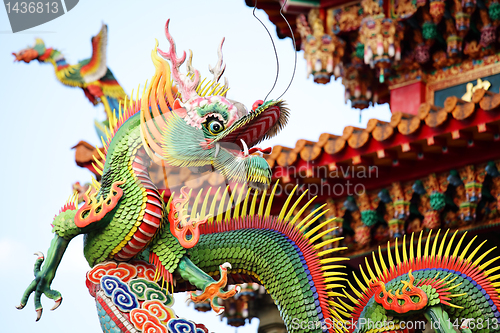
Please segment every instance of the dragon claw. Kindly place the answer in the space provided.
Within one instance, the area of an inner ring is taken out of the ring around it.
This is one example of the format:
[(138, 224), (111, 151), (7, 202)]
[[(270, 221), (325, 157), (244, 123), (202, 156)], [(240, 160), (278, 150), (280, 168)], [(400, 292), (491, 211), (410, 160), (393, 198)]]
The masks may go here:
[(58, 308), (60, 305), (62, 301), (62, 297), (59, 297), (59, 298), (55, 300), (55, 304), (54, 305), (50, 310), (52, 311)]
[(55, 268), (52, 270), (49, 268), (46, 269), (41, 267), (45, 259), (43, 252), (35, 252), (34, 254), (37, 258), (34, 264), (34, 279), (25, 291), (20, 301), (20, 304), (16, 308), (20, 310), (25, 307), (31, 294), (34, 294), (34, 300), (36, 315), (36, 321), (38, 322), (41, 318), (43, 311), (41, 301), (41, 296), (43, 295), (55, 301), (55, 302), (51, 310), (57, 309), (60, 305), (62, 301), (62, 297), (60, 292), (50, 288), (53, 277)]
[(224, 307), (218, 305), (216, 300), (219, 298), (222, 299), (227, 299), (233, 296), (241, 290), (241, 286), (237, 286), (231, 290), (227, 291), (223, 290), (227, 283), (227, 268), (231, 269), (231, 264), (227, 262), (219, 266), (221, 276), (219, 281), (215, 281), (205, 286), (205, 287), (201, 295), (197, 295), (192, 292), (190, 299), (196, 303), (203, 302), (209, 299), (212, 309), (219, 315), (224, 312)]
[(38, 251), (33, 254), (39, 257), (37, 258), (39, 259), (44, 259), (44, 254), (42, 252)]

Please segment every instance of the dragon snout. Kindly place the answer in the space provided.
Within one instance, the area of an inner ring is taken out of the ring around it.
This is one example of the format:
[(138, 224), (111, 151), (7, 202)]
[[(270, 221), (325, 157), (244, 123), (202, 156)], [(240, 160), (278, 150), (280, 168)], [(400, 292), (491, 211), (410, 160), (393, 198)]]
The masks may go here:
[(252, 111), (254, 111), (265, 103), (264, 102), (263, 100), (257, 100), (252, 106)]

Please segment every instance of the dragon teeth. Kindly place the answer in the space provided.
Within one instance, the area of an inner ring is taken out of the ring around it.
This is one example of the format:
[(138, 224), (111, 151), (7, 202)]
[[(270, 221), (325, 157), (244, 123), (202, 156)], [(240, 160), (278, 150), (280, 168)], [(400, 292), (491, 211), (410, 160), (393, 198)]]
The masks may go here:
[(215, 145), (215, 153), (214, 157), (216, 158), (220, 150), (220, 145), (221, 144), (217, 143)]
[(249, 155), (249, 151), (248, 147), (246, 143), (243, 139), (240, 139), (241, 142), (243, 146), (244, 151), (244, 155), (245, 157)]

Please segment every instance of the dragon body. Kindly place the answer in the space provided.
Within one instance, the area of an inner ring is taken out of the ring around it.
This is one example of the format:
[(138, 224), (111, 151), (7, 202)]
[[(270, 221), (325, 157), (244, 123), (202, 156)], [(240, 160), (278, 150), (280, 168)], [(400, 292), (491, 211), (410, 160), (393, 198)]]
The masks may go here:
[[(223, 309), (217, 304), (217, 298), (227, 298), (237, 294), (238, 288), (224, 291), (228, 277), (241, 277), (262, 283), (274, 299), (289, 330), (296, 332), (325, 332), (321, 324), (326, 318), (341, 319), (333, 307), (333, 297), (341, 295), (334, 291), (342, 286), (335, 281), (343, 281), (333, 270), (342, 266), (336, 264), (341, 258), (325, 257), (341, 249), (321, 250), (323, 246), (339, 240), (334, 239), (323, 242), (317, 231), (331, 221), (315, 225), (316, 221), (325, 213), (319, 208), (307, 216), (301, 216), (312, 200), (302, 205), (299, 214), (295, 211), (304, 195), (291, 205), (292, 193), (278, 216), (270, 215), (276, 186), (268, 196), (271, 174), (265, 159), (255, 152), (266, 152), (253, 146), (263, 139), (275, 135), (287, 121), (288, 111), (281, 101), (257, 101), (249, 112), (242, 104), (225, 98), (227, 87), (216, 84), (223, 71), (221, 51), (217, 66), (211, 69), (215, 79), (204, 85), (199, 79), (199, 73), (188, 63), (186, 75), (180, 73), (179, 68), (186, 56), (177, 57), (173, 40), (169, 33), (167, 21), (166, 34), (170, 44), (169, 52), (153, 49), (152, 58), (156, 68), (155, 74), (139, 99), (126, 102), (119, 108), (117, 117), (111, 114), (108, 139), (104, 141), (105, 154), (95, 159), (95, 167), (102, 175), (100, 183), (94, 180), (92, 189), (87, 190), (84, 204), (78, 207), (75, 196), (66, 204), (52, 222), (55, 235), (46, 258), (39, 252), (35, 265), (35, 278), (24, 293), (19, 308), (23, 308), (33, 292), (38, 321), (42, 315), (41, 295), (45, 294), (56, 302), (55, 309), (63, 299), (58, 291), (51, 289), (51, 284), (68, 243), (77, 235), (84, 234), (84, 254), (90, 266), (95, 270), (109, 262), (132, 266), (136, 259), (146, 260), (155, 270), (152, 280), (173, 289), (184, 282), (203, 292), (199, 295), (193, 294), (190, 298), (196, 302), (210, 301), (213, 309), (220, 314)], [(217, 171), (229, 181), (240, 183), (234, 189), (202, 190), (195, 196), (183, 189), (178, 197), (173, 194), (167, 203), (149, 176), (148, 167), (153, 163), (167, 163), (171, 165)], [(124, 322), (152, 304), (144, 300), (144, 293), (135, 295), (136, 301), (118, 308), (106, 298), (114, 299), (111, 285), (138, 292), (131, 286), (124, 286), (124, 275), (119, 275), (122, 280), (111, 283), (112, 277), (91, 280), (91, 292), (96, 298), (100, 315), (108, 326), (102, 326), (105, 332), (133, 332), (130, 322)], [(145, 269), (129, 268), (141, 282), (153, 288), (150, 281), (142, 281)], [(311, 323), (304, 328), (295, 329), (291, 325), (294, 320)], [(160, 332), (166, 332), (162, 324), (153, 319)], [(136, 330), (152, 331), (134, 322)], [(109, 328), (109, 318), (115, 319), (113, 329)], [(160, 55), (172, 62), (172, 67)]]
[(367, 260), (365, 269), (360, 266), (361, 277), (354, 275), (357, 287), (351, 285), (352, 293), (345, 292), (351, 304), (340, 301), (343, 308), (338, 311), (347, 317), (345, 328), (352, 332), (403, 332), (417, 329), (424, 330), (423, 323), (438, 333), (469, 332), (500, 332), (500, 300), (497, 280), (500, 275), (493, 275), (500, 267), (492, 264), (499, 258), (484, 260), (493, 249), (480, 252), (484, 243), (474, 246), (474, 239), (465, 246), (462, 246), (466, 232), (455, 244), (456, 232), (448, 239), (448, 231), (439, 242), (439, 231), (431, 243), (432, 230), (423, 244), (421, 232), (415, 252), (413, 234), (408, 247), (403, 237), (402, 256), (396, 240), (394, 257), (388, 244), (386, 261), (380, 252), (377, 260), (374, 252), (372, 267)]
[[(53, 65), (57, 79), (64, 85), (72, 87), (78, 87), (83, 90), (85, 95), (93, 105), (103, 104), (108, 120), (109, 120), (114, 112), (116, 117), (120, 103), (124, 101), (126, 94), (107, 65), (106, 58), (107, 34), (107, 27), (104, 23), (99, 33), (91, 39), (92, 47), (92, 54), (91, 58), (85, 59), (71, 66), (66, 60), (64, 56), (59, 50), (51, 48), (46, 48), (44, 41), (37, 37), (34, 46), (24, 49), (17, 53), (13, 53), (16, 61), (23, 61), (27, 63), (36, 60), (42, 63), (49, 63)], [(104, 135), (104, 129), (103, 124), (96, 123), (97, 130)]]

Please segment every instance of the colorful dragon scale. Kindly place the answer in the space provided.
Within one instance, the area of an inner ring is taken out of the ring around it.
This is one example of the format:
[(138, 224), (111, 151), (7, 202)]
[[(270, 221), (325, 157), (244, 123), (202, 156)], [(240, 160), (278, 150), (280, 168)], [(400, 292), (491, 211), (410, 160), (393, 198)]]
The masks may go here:
[(477, 246), (473, 245), (476, 236), (462, 249), (466, 233), (459, 239), (458, 244), (454, 244), (457, 231), (447, 240), (448, 230), (439, 243), (439, 229), (431, 245), (432, 233), (431, 229), (424, 244), (422, 240), (423, 231), (420, 233), (415, 253), (413, 233), (408, 247), (404, 236), (401, 257), (397, 239), (394, 246), (394, 263), (389, 241), (387, 247), (387, 265), (379, 246), (378, 257), (373, 252), (373, 271), (365, 257), (366, 270), (360, 265), (361, 279), (354, 273), (357, 288), (350, 283), (351, 292), (344, 290), (344, 294), (351, 301), (349, 305), (339, 297), (337, 310), (345, 319), (339, 326), (351, 332), (404, 332), (420, 319), (437, 332), (444, 333), (453, 333), (458, 329), (462, 332), (500, 332), (500, 288), (500, 284), (496, 281), (500, 276), (491, 274), (499, 270), (500, 266), (490, 267), (499, 257), (483, 262), (486, 256), (496, 248), (479, 252), (486, 241)]
[[(301, 216), (312, 200), (303, 205), (299, 212), (293, 216), (305, 193), (289, 208), (292, 192), (277, 217), (270, 214), (276, 186), (268, 198), (267, 191), (271, 175), (269, 167), (263, 157), (249, 154), (260, 149), (250, 148), (264, 138), (274, 135), (286, 122), (288, 111), (281, 101), (256, 102), (249, 113), (241, 103), (227, 99), (216, 83), (222, 70), (222, 61), (212, 70), (215, 79), (204, 86), (198, 82), (199, 75), (189, 62), (187, 75), (179, 74), (179, 67), (186, 57), (177, 58), (174, 45), (167, 24), (166, 33), (170, 43), (170, 51), (161, 53), (172, 62), (172, 67), (154, 51), (152, 56), (156, 71), (140, 100), (125, 101), (116, 118), (111, 117), (107, 140), (103, 140), (106, 153), (101, 156), (103, 163), (95, 157), (95, 167), (102, 175), (100, 182), (92, 181), (95, 193), (87, 192), (85, 202), (80, 208), (69, 202), (53, 220), (54, 236), (46, 258), (39, 252), (35, 265), (35, 278), (24, 293), (18, 308), (23, 308), (33, 292), (38, 321), (42, 315), (41, 294), (56, 301), (55, 308), (62, 302), (61, 293), (50, 288), (58, 266), (70, 240), (78, 234), (84, 234), (84, 254), (91, 267), (110, 261), (125, 262), (138, 258), (146, 260), (156, 267), (156, 280), (172, 288), (182, 280), (203, 291), (200, 296), (191, 296), (196, 301), (209, 300), (217, 311), (221, 310), (214, 300), (233, 296), (238, 289), (224, 291), (228, 275), (241, 274), (256, 278), (266, 287), (278, 306), (289, 330), (295, 332), (322, 332), (325, 328), (317, 324), (329, 318), (340, 320), (332, 298), (341, 294), (333, 290), (343, 287), (337, 281), (344, 280), (331, 271), (343, 266), (335, 265), (343, 258), (327, 257), (341, 248), (321, 251), (324, 246), (339, 240), (320, 241), (323, 233), (317, 232), (331, 221), (315, 224), (326, 212), (321, 212), (322, 206), (306, 216)], [(220, 189), (213, 196), (211, 190), (197, 194), (190, 209), (185, 207), (192, 192), (184, 192), (182, 198), (171, 197), (167, 204), (149, 175), (148, 168), (153, 162), (189, 167), (206, 167), (220, 172), (230, 180), (242, 182), (234, 190)], [(293, 321), (312, 323), (317, 328), (297, 329), (292, 326)], [(189, 238), (181, 231), (194, 225)], [(221, 275), (220, 281), (215, 281), (210, 275)], [(171, 231), (170, 223), (174, 223), (175, 236)], [(195, 244), (186, 242), (195, 237)], [(172, 87), (171, 76), (177, 85)], [(253, 195), (249, 186), (255, 188)]]
[[(23, 61), (28, 63), (35, 59), (42, 63), (51, 63), (54, 67), (57, 79), (65, 85), (83, 89), (86, 97), (95, 105), (102, 103), (104, 106), (108, 121), (124, 100), (126, 95), (123, 89), (117, 81), (111, 71), (107, 66), (106, 56), (107, 36), (107, 25), (103, 24), (99, 33), (91, 39), (92, 47), (92, 54), (91, 58), (85, 59), (73, 65), (68, 64), (65, 58), (61, 52), (52, 48), (46, 48), (42, 39), (37, 38), (34, 45), (16, 53), (12, 53), (15, 57), (15, 61)], [(96, 122), (96, 129), (103, 134), (104, 128), (102, 124)]]

